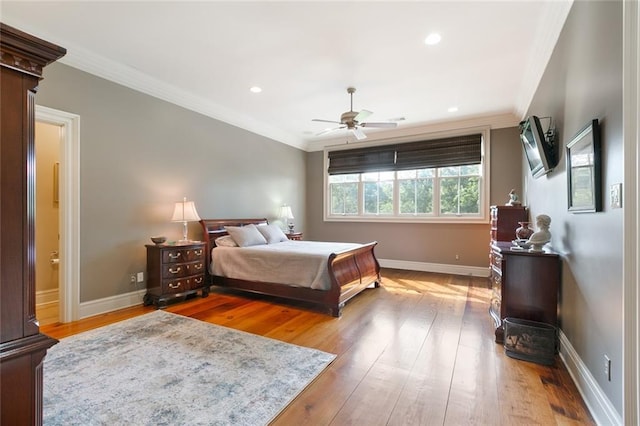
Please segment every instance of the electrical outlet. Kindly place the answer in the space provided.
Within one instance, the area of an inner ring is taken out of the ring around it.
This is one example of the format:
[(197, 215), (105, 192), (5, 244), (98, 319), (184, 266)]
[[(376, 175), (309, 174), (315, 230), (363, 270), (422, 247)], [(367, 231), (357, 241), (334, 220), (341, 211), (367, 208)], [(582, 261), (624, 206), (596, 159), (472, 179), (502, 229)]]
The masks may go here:
[(136, 282), (136, 274), (130, 274), (130, 282), (131, 284), (135, 284)]
[(607, 379), (607, 381), (611, 381), (611, 361), (607, 355), (605, 353), (604, 358), (604, 370), (605, 376)]
[(459, 260), (459, 254), (456, 254), (455, 256), (455, 260)]
[(138, 272), (137, 275), (137, 282), (140, 283), (144, 282), (144, 272)]

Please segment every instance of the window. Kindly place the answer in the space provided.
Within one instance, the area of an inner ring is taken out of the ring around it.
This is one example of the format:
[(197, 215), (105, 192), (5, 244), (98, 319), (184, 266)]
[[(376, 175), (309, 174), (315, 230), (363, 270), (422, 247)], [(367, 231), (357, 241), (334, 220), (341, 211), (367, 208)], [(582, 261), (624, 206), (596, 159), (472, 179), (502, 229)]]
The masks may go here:
[(486, 222), (487, 202), (488, 160), (481, 152), (487, 152), (488, 139), (484, 136), (487, 131), (475, 135), (396, 144), (327, 152), (328, 165), (326, 177), (326, 220), (385, 221), (453, 221)]

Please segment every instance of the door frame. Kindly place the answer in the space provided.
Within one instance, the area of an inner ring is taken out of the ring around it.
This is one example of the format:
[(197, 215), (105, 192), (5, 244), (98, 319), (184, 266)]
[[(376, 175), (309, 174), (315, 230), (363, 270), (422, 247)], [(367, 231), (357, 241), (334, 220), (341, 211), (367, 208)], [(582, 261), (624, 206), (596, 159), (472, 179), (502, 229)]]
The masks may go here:
[(59, 214), (60, 244), (59, 287), (59, 321), (63, 323), (79, 320), (80, 289), (80, 161), (80, 115), (74, 114), (42, 106), (36, 104), (35, 115), (35, 121), (61, 126), (60, 157), (59, 182), (60, 209)]

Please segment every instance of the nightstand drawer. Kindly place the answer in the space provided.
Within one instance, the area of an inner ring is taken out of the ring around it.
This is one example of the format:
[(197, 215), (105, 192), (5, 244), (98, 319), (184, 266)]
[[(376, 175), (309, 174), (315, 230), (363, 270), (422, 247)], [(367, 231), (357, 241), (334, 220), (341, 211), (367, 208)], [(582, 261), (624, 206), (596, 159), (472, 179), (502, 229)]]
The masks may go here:
[(204, 272), (204, 261), (198, 261), (196, 262), (176, 264), (170, 264), (172, 263), (162, 265), (162, 276), (164, 279), (168, 279), (184, 277)]
[(200, 289), (203, 285), (205, 279), (204, 274), (201, 274), (174, 280), (167, 280), (163, 282), (162, 289), (162, 294), (174, 294), (192, 290)]
[(204, 259), (204, 248), (190, 248), (188, 249), (175, 249), (163, 250), (162, 255), (162, 263), (177, 263), (188, 262), (197, 260)]

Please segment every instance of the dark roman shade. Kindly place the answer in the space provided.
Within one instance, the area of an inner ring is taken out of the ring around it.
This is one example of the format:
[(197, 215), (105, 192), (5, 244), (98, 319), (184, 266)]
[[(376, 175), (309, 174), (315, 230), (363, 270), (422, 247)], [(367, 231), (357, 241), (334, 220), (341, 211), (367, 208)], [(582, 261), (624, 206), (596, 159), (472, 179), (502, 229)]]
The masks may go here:
[(328, 152), (329, 162), (328, 172), (330, 175), (403, 170), (481, 164), (481, 154), (482, 134), (468, 135), (389, 145), (334, 151)]

